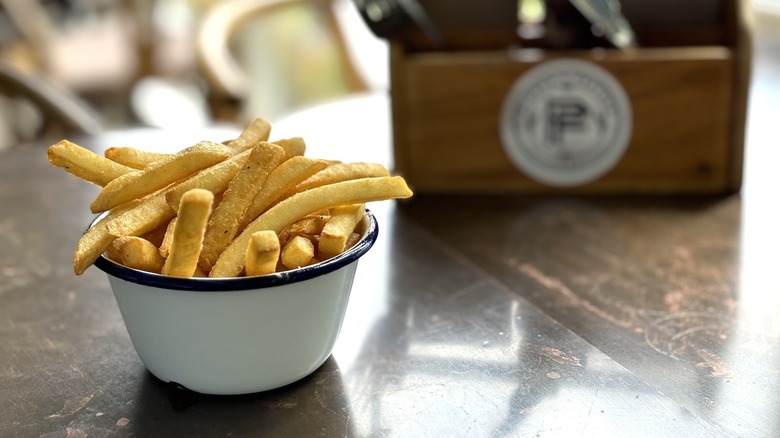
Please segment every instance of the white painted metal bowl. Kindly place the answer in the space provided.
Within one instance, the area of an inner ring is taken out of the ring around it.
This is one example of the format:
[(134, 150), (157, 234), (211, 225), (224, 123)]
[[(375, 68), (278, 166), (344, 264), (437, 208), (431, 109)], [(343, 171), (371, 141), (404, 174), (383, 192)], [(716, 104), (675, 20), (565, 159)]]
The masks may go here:
[(162, 381), (173, 382), (196, 392), (210, 394), (246, 394), (278, 388), (301, 379), (313, 372), (328, 358), (337, 339), (345, 314), (358, 261), (375, 243), (378, 233), (377, 221), (368, 210), (363, 220), (363, 237), (356, 245), (336, 257), (307, 267), (263, 276), (220, 279), (214, 278), (175, 278), (128, 268), (102, 256), (94, 264), (107, 275), (129, 335), (140, 358), (149, 371)]

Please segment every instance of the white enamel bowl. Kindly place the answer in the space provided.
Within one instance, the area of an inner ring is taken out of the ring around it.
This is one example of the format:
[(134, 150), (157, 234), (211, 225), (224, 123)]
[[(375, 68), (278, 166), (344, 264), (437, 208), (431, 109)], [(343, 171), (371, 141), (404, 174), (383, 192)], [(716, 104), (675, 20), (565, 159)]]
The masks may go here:
[(131, 340), (141, 360), (150, 372), (163, 381), (176, 383), (196, 392), (210, 394), (246, 394), (278, 388), (301, 379), (316, 370), (330, 355), (341, 328), (359, 258), (373, 246), (378, 234), (376, 219), (368, 210), (363, 220), (363, 237), (357, 244), (337, 257), (300, 269), (263, 276), (224, 279), (196, 278), (181, 279), (143, 272), (122, 266), (105, 257), (100, 257), (94, 264), (106, 273)]

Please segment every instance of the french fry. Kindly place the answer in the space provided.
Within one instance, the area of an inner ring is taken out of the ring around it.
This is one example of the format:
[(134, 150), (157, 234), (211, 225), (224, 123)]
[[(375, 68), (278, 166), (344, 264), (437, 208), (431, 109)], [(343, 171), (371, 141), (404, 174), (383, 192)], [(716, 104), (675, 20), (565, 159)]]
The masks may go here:
[(211, 191), (214, 195), (224, 192), (237, 173), (244, 165), (251, 151), (247, 150), (215, 165), (202, 170), (189, 178), (173, 187), (166, 193), (165, 197), (168, 204), (172, 209), (177, 210), (184, 193), (194, 188), (200, 188)]
[(239, 226), (239, 232), (283, 195), (293, 190), (296, 185), (328, 166), (324, 161), (300, 156), (296, 156), (289, 159), (277, 166), (269, 175), (267, 179), (256, 195), (245, 213)]
[[(167, 224), (175, 220), (176, 213), (170, 206), (168, 202), (168, 196), (172, 190), (181, 190), (185, 192), (194, 188), (202, 188), (210, 191), (213, 181), (219, 182), (226, 175), (214, 176), (221, 173), (215, 170), (226, 171), (230, 175), (234, 175), (231, 170), (233, 167), (240, 168), (241, 163), (233, 162), (228, 166), (223, 162), (211, 167), (215, 169), (214, 173), (198, 174), (176, 185), (171, 189), (166, 189), (142, 199), (137, 203), (136, 208), (121, 215), (109, 227), (113, 236), (118, 237), (132, 235), (141, 236), (156, 232), (163, 232), (159, 229), (165, 226), (165, 233), (169, 232)], [(224, 181), (224, 186), (220, 189), (218, 183), (216, 187), (222, 191), (229, 181)], [(221, 197), (218, 193), (214, 198), (216, 203)], [(165, 236), (163, 236), (160, 246), (165, 245)]]
[(108, 232), (114, 237), (133, 236), (140, 236), (152, 231), (156, 228), (171, 220), (176, 216), (176, 212), (167, 204), (165, 197), (166, 191), (162, 190), (154, 194), (150, 195), (143, 199), (138, 205), (122, 214), (110, 221), (107, 225)]
[(313, 188), (338, 182), (356, 179), (372, 177), (380, 177), (389, 176), (389, 172), (387, 168), (381, 164), (371, 163), (337, 163), (331, 165), (297, 185), (294, 192), (301, 192)]
[(198, 264), (204, 271), (209, 271), (220, 254), (235, 236), (244, 214), (272, 170), (277, 167), (284, 157), (284, 150), (280, 147), (271, 143), (263, 142), (253, 147), (243, 169), (236, 174), (225, 192), (221, 201), (217, 206), (209, 221), (203, 241), (203, 246)]
[(352, 204), (333, 208), (331, 217), (322, 229), (318, 246), (319, 251), (326, 254), (338, 254), (344, 251), (348, 238), (353, 232), (365, 213), (365, 204)]
[(143, 169), (150, 165), (154, 162), (162, 159), (170, 157), (170, 154), (159, 153), (141, 150), (131, 147), (110, 147), (104, 151), (104, 156), (110, 160), (138, 170)]
[(185, 193), (182, 198), (180, 207), (173, 233), (169, 254), (162, 268), (162, 274), (179, 277), (191, 277), (195, 274), (204, 234), (213, 203), (213, 193), (203, 189), (194, 189)]
[(167, 225), (165, 234), (162, 241), (159, 246), (158, 249), (162, 257), (167, 259), (169, 255), (170, 251), (170, 247), (172, 242), (175, 225), (177, 219), (175, 216)]
[(324, 227), (331, 217), (329, 214), (319, 214), (315, 213), (306, 216), (290, 225), (286, 230), (294, 234), (320, 234)]
[(285, 243), (281, 251), (281, 256), (280, 258), (282, 265), (289, 269), (293, 269), (308, 265), (314, 256), (314, 246), (312, 241), (303, 236), (297, 235), (292, 237), (289, 241)]
[(244, 268), (245, 254), (249, 239), (254, 232), (262, 230), (271, 230), (278, 233), (297, 220), (309, 214), (325, 208), (330, 208), (340, 205), (361, 203), (398, 198), (407, 198), (413, 195), (403, 178), (398, 176), (365, 178), (340, 182), (310, 189), (292, 196), (273, 206), (251, 223), (244, 230), (222, 253), (209, 274), (210, 277), (227, 277), (238, 276)]
[(103, 187), (89, 207), (94, 212), (107, 212), (79, 240), (73, 259), (75, 274), (80, 275), (103, 253), (123, 265), (165, 275), (189, 277), (232, 277), (242, 275), (258, 275), (310, 265), (334, 256), (355, 245), (362, 237), (365, 202), (409, 197), (413, 194), (402, 177), (391, 177), (387, 167), (373, 163), (348, 163), (304, 157), (306, 143), (300, 136), (270, 141), (271, 124), (259, 117), (248, 124), (235, 139), (220, 144), (204, 141), (174, 154), (155, 153), (128, 146), (107, 148), (103, 157), (64, 139), (47, 151), (50, 163), (80, 178)]
[(208, 142), (201, 142), (196, 145), (185, 149), (164, 159), (156, 161), (144, 169), (135, 171), (121, 176), (113, 180), (105, 186), (90, 206), (93, 213), (101, 212), (127, 201), (145, 196), (167, 186), (196, 172), (226, 159), (231, 155), (228, 149), (216, 143)]
[(141, 201), (135, 200), (121, 206), (117, 207), (109, 212), (99, 221), (85, 232), (79, 240), (75, 251), (73, 257), (74, 272), (78, 275), (83, 274), (89, 266), (93, 264), (98, 257), (108, 249), (115, 237), (109, 233), (107, 226), (110, 222), (136, 207)]
[(111, 259), (119, 263), (128, 267), (154, 273), (160, 273), (165, 261), (154, 244), (145, 239), (134, 236), (125, 236), (114, 240), (108, 249), (107, 254)]
[(200, 269), (196, 267), (195, 271), (192, 277), (201, 278), (208, 278), (208, 274)]
[(63, 140), (47, 148), (47, 156), (50, 163), (81, 179), (103, 187), (113, 180), (123, 175), (134, 171), (134, 169), (112, 161), (104, 157), (102, 157), (83, 147), (66, 140)]
[(131, 235), (139, 236), (153, 230), (176, 216), (176, 211), (170, 204), (175, 199), (181, 200), (182, 195), (191, 189), (200, 188), (211, 191), (220, 191), (225, 189), (232, 178), (242, 166), (249, 154), (247, 151), (206, 169), (175, 185), (171, 188), (167, 188), (147, 197), (135, 208), (118, 217), (108, 225), (109, 232), (116, 237)]
[(348, 238), (345, 245), (345, 250), (346, 250), (352, 247), (359, 242), (362, 237), (361, 233), (353, 232)]
[(269, 230), (255, 232), (251, 237), (247, 248), (246, 255), (245, 268), (247, 276), (264, 275), (275, 272), (280, 253), (280, 244), (277, 234)]
[(285, 160), (289, 159), (296, 156), (302, 156), (305, 154), (306, 146), (304, 139), (300, 137), (293, 137), (285, 139), (277, 140), (271, 142), (283, 148), (285, 152)]
[(283, 244), (292, 237), (296, 235), (318, 236), (322, 231), (323, 228), (330, 218), (330, 214), (312, 214), (306, 216), (295, 222), (283, 230), (279, 235), (279, 241)]
[(138, 236), (152, 243), (155, 247), (159, 247), (162, 243), (169, 224), (170, 223), (163, 223), (151, 231), (147, 232), (140, 236)]
[(237, 138), (226, 143), (228, 147), (232, 150), (234, 154), (237, 154), (250, 149), (262, 141), (267, 141), (270, 135), (271, 130), (271, 126), (269, 122), (261, 117), (257, 117), (252, 120), (244, 129)]

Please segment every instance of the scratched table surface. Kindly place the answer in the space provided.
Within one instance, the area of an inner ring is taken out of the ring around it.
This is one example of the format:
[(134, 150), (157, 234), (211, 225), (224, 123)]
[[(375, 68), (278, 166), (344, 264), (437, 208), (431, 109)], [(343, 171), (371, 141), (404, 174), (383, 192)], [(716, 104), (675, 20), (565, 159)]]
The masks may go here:
[[(777, 46), (759, 39), (748, 123), (745, 183), (741, 194), (711, 198), (429, 197), (370, 205), (380, 222), (380, 237), (374, 248), (361, 260), (341, 334), (331, 357), (308, 378), (274, 391), (240, 396), (204, 396), (161, 382), (145, 370), (128, 337), (105, 275), (93, 267), (78, 278), (72, 273), (71, 257), (76, 241), (91, 217), (87, 207), (98, 189), (48, 165), (44, 144), (24, 145), (0, 152), (0, 437), (217, 436), (358, 436), (405, 437), (598, 436), (775, 437), (780, 435), (780, 269), (777, 254), (780, 218), (778, 154), (774, 132), (780, 110), (780, 71)], [(382, 96), (366, 96), (297, 113), (274, 126), (275, 135), (303, 135), (311, 146), (311, 156), (390, 162), (387, 99)], [(177, 149), (201, 139), (224, 140), (238, 131), (224, 126), (201, 132), (126, 131), (75, 140), (97, 152), (114, 145)], [(333, 129), (345, 111), (364, 117), (365, 130)]]

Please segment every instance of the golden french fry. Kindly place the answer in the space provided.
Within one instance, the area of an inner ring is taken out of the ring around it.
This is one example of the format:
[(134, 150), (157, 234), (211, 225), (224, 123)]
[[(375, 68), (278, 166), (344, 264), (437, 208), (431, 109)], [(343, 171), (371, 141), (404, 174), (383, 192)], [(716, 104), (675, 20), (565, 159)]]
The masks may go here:
[(177, 210), (184, 193), (194, 188), (201, 188), (210, 191), (216, 195), (222, 193), (228, 186), (237, 173), (244, 165), (251, 151), (247, 150), (215, 165), (202, 170), (186, 180), (174, 186), (166, 193), (165, 197), (168, 204), (172, 209)]
[(340, 182), (310, 189), (292, 196), (273, 206), (246, 227), (242, 233), (229, 245), (218, 259), (210, 273), (209, 277), (229, 277), (239, 275), (244, 268), (245, 254), (249, 239), (254, 232), (262, 230), (271, 230), (278, 233), (297, 220), (307, 215), (325, 208), (330, 208), (340, 205), (361, 203), (398, 198), (407, 198), (413, 195), (403, 178), (398, 176), (359, 179)]
[(168, 205), (165, 199), (165, 190), (161, 190), (156, 193), (143, 198), (138, 205), (122, 214), (110, 221), (107, 225), (108, 232), (114, 237), (131, 236), (140, 236), (149, 232), (171, 220), (176, 216), (176, 212)]
[(295, 156), (282, 163), (271, 172), (243, 216), (241, 223), (238, 228), (240, 232), (252, 221), (269, 207), (284, 194), (292, 191), (297, 184), (301, 182), (327, 167), (327, 164), (323, 161), (300, 156)]
[(195, 273), (205, 230), (211, 211), (213, 200), (213, 193), (203, 189), (193, 189), (183, 194), (174, 230), (168, 257), (162, 269), (164, 275), (180, 277), (192, 277)]
[(320, 235), (318, 250), (323, 253), (334, 255), (343, 252), (346, 246), (347, 240), (365, 214), (365, 204), (352, 204), (333, 208), (331, 216), (327, 223), (324, 226)]
[(362, 237), (361, 233), (353, 232), (346, 241), (345, 250), (350, 248), (359, 242)]
[(143, 169), (158, 160), (170, 157), (170, 154), (159, 153), (141, 150), (131, 147), (110, 147), (104, 151), (104, 156), (110, 160), (138, 170)]
[(372, 177), (380, 177), (389, 176), (389, 172), (387, 168), (381, 164), (371, 163), (337, 163), (329, 166), (297, 185), (294, 191), (301, 192), (312, 188), (343, 181)]
[(207, 190), (223, 190), (229, 184), (230, 180), (242, 166), (250, 151), (240, 154), (204, 170), (170, 188), (164, 189), (143, 199), (141, 203), (135, 208), (118, 217), (108, 225), (109, 232), (116, 237), (131, 235), (139, 236), (153, 230), (176, 216), (176, 212), (170, 204), (175, 199), (181, 200), (181, 196), (188, 191), (195, 188), (201, 188)]
[(208, 278), (208, 274), (200, 269), (196, 267), (195, 271), (192, 277), (203, 278)]
[(286, 243), (291, 238), (296, 235), (317, 236), (317, 240), (319, 239), (319, 235), (330, 217), (330, 214), (312, 214), (304, 217), (295, 222), (283, 230), (279, 235), (279, 239), (282, 244)]
[(160, 273), (165, 260), (160, 254), (157, 248), (149, 241), (139, 237), (133, 236), (125, 236), (114, 240), (108, 249), (107, 255), (113, 260), (128, 267), (154, 273)]
[(285, 159), (289, 159), (296, 156), (302, 156), (305, 154), (306, 146), (304, 139), (300, 137), (291, 137), (291, 138), (276, 140), (271, 143), (278, 145), (283, 148), (285, 152)]
[(262, 141), (267, 141), (270, 135), (271, 130), (271, 126), (269, 122), (261, 117), (257, 117), (250, 122), (239, 135), (239, 137), (231, 141), (227, 142), (227, 147), (228, 145), (235, 155), (249, 149), (250, 149)]
[(144, 169), (131, 172), (113, 180), (105, 186), (90, 206), (91, 210), (96, 213), (107, 210), (129, 200), (142, 197), (161, 189), (202, 169), (208, 167), (226, 159), (231, 155), (228, 149), (216, 143), (208, 142), (201, 142), (193, 146), (185, 149), (164, 159), (156, 161)]
[(151, 231), (147, 232), (140, 236), (138, 236), (152, 243), (155, 247), (159, 247), (162, 243), (169, 223), (163, 223)]
[(115, 237), (109, 233), (107, 225), (112, 221), (138, 205), (141, 201), (135, 200), (121, 206), (117, 207), (109, 212), (99, 221), (85, 232), (79, 240), (75, 251), (73, 257), (74, 272), (78, 275), (83, 274), (87, 268), (95, 262), (100, 255), (108, 249)]
[(158, 248), (160, 253), (162, 257), (167, 259), (169, 255), (170, 251), (170, 247), (172, 242), (174, 229), (175, 229), (176, 217), (174, 217), (168, 224), (163, 239)]
[(287, 269), (293, 269), (308, 265), (314, 256), (314, 245), (310, 240), (305, 237), (297, 234), (285, 243), (281, 251), (281, 262)]
[[(300, 136), (270, 141), (271, 124), (259, 117), (251, 121), (236, 139), (219, 144), (205, 141), (174, 154), (154, 153), (127, 146), (108, 148), (103, 158), (65, 139), (49, 148), (49, 159), (52, 164), (103, 188), (89, 207), (94, 212), (108, 211), (100, 221), (83, 234), (74, 253), (74, 271), (80, 275), (104, 252), (125, 266), (177, 276), (220, 277), (255, 275), (317, 263), (356, 244), (362, 237), (361, 219), (366, 213), (362, 203), (413, 196), (402, 177), (391, 177), (387, 167), (372, 163), (346, 163), (305, 158), (306, 144)], [(268, 156), (261, 157), (261, 148)]]
[(269, 230), (255, 232), (251, 237), (247, 248), (246, 255), (245, 268), (247, 276), (264, 275), (275, 272), (280, 253), (280, 244), (277, 234)]
[(47, 153), (48, 159), (51, 164), (62, 169), (75, 176), (84, 180), (100, 186), (105, 186), (111, 181), (123, 175), (134, 171), (134, 169), (115, 162), (100, 156), (85, 148), (66, 140), (62, 140), (48, 148)]
[(272, 170), (277, 167), (284, 157), (284, 150), (280, 147), (271, 143), (263, 142), (252, 148), (250, 154), (241, 171), (239, 171), (230, 183), (221, 200), (210, 218), (203, 242), (203, 246), (198, 264), (204, 271), (209, 271), (220, 254), (235, 236), (244, 214)]
[(320, 234), (324, 227), (331, 217), (329, 214), (310, 214), (290, 225), (286, 230), (294, 234)]

